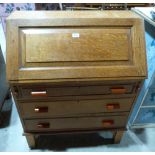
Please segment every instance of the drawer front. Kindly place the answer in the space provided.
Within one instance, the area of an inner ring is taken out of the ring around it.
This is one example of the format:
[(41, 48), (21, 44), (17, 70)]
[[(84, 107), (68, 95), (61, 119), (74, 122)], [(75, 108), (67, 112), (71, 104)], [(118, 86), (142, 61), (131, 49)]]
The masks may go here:
[(125, 127), (126, 125), (127, 117), (126, 115), (122, 115), (120, 116), (116, 116), (98, 117), (88, 117), (66, 118), (48, 119), (44, 119), (24, 120), (26, 132), (31, 131), (37, 132), (52, 131), (60, 131), (79, 130), (86, 130), (103, 129)]
[(54, 88), (40, 86), (32, 87), (21, 87), (20, 93), (22, 93), (17, 96), (18, 99), (35, 99), (48, 98), (48, 97), (52, 98), (69, 96), (73, 96), (96, 95), (116, 95), (131, 94), (133, 93), (134, 85), (135, 84), (125, 84), (123, 85), (119, 84), (117, 85), (104, 85), (92, 86), (68, 87), (52, 87)]
[(71, 101), (67, 101), (47, 102), (36, 102), (26, 103), (28, 102), (23, 103), (19, 103), (19, 107), (23, 118), (41, 118), (60, 117), (67, 117), (71, 116), (88, 115), (93, 113), (97, 113), (120, 112), (130, 111), (131, 105), (132, 107), (133, 98), (124, 98), (120, 99), (115, 99), (95, 100), (89, 100)]

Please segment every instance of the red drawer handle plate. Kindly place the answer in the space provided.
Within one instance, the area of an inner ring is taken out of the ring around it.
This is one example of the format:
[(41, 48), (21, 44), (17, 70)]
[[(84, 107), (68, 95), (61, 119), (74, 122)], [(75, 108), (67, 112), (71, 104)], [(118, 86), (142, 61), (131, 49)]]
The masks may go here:
[(114, 124), (114, 120), (103, 120), (102, 122), (103, 126), (108, 127), (113, 125)]
[(122, 87), (115, 87), (111, 88), (111, 93), (114, 94), (125, 94), (127, 92), (126, 88)]
[(118, 103), (108, 103), (106, 106), (107, 110), (109, 110), (120, 109), (120, 104)]

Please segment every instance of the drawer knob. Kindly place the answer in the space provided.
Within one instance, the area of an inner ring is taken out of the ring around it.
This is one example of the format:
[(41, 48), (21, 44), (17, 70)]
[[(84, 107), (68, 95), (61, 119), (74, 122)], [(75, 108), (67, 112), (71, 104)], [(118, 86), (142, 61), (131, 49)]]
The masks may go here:
[(127, 90), (125, 89), (127, 88), (121, 87), (113, 87), (115, 88), (111, 88), (111, 93), (114, 94), (125, 94)]
[(42, 123), (38, 123), (37, 126), (39, 128), (49, 128), (50, 127), (50, 123), (46, 122)]
[(35, 107), (34, 111), (37, 113), (43, 113), (48, 112), (48, 107)]
[(108, 103), (106, 106), (107, 110), (109, 110), (120, 109), (120, 104), (118, 103)]
[(32, 91), (31, 94), (33, 96), (47, 96), (47, 91)]
[(114, 121), (112, 120), (103, 120), (102, 122), (103, 126), (108, 127), (113, 125), (114, 123)]

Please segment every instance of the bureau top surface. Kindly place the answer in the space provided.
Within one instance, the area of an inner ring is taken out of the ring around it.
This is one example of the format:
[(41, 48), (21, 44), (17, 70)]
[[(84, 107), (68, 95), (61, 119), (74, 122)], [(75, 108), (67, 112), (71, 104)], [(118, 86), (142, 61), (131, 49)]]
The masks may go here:
[(34, 19), (32, 20), (43, 19), (60, 18), (79, 18), (112, 18), (131, 18), (140, 18), (137, 14), (131, 11), (16, 11), (12, 13), (7, 19)]
[(9, 81), (34, 81), (41, 80), (41, 82), (45, 81), (60, 80), (90, 80), (99, 78), (104, 80), (131, 79), (144, 79), (147, 75), (146, 62), (145, 47), (144, 26), (143, 19), (131, 11), (26, 11), (17, 11), (10, 15), (7, 20), (7, 77)]

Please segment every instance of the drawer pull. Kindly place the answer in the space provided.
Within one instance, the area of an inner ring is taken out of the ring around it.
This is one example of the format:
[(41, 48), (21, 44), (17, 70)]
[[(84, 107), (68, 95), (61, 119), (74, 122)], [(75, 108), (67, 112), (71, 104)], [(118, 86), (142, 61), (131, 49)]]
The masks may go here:
[(33, 96), (47, 96), (47, 91), (32, 91), (31, 94)]
[(45, 123), (38, 123), (37, 126), (39, 128), (49, 128), (50, 126), (51, 125), (47, 122), (43, 122)]
[(102, 122), (103, 126), (106, 126), (104, 127), (109, 126), (110, 126), (114, 124), (114, 121), (112, 120), (103, 120)]
[(120, 109), (120, 104), (118, 103), (110, 103), (106, 105), (107, 110)]
[(48, 112), (48, 107), (35, 107), (34, 111), (37, 113), (43, 113)]
[(111, 93), (114, 94), (125, 94), (126, 92), (126, 88), (122, 87), (118, 87), (114, 88), (111, 88)]

